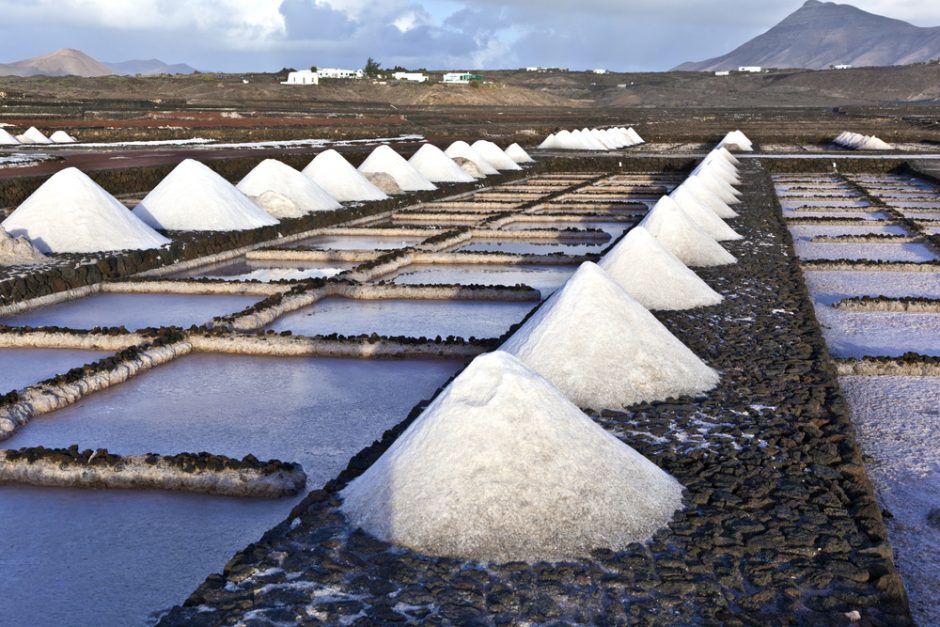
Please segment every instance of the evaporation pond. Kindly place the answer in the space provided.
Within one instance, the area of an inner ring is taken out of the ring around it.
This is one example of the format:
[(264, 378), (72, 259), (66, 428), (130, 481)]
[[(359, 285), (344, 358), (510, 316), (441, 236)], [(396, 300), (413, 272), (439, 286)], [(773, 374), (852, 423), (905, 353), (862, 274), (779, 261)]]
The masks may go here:
[(433, 338), (451, 336), (486, 338), (500, 337), (514, 324), (522, 320), (537, 303), (446, 300), (366, 300), (329, 297), (303, 309), (284, 315), (267, 328), (277, 331), (289, 331), (301, 335), (327, 335), (335, 333), (348, 336), (376, 333), (380, 335)]
[(502, 227), (502, 230), (509, 230), (513, 231), (537, 229), (555, 229), (559, 230), (572, 229), (595, 229), (602, 230), (609, 234), (611, 238), (617, 238), (626, 230), (632, 226), (635, 222), (603, 221), (573, 221), (539, 222), (520, 221), (510, 223)]
[(255, 280), (264, 282), (318, 278), (329, 278), (355, 266), (354, 262), (336, 262), (332, 261), (319, 263), (288, 260), (247, 260), (243, 258), (238, 260), (209, 265), (174, 274), (169, 278), (201, 278), (222, 279), (232, 281), (246, 281)]
[(537, 255), (556, 254), (563, 254), (576, 256), (599, 253), (603, 248), (607, 246), (607, 242), (571, 243), (561, 241), (539, 240), (505, 239), (477, 239), (457, 249), (457, 252), (499, 252), (515, 254), (533, 254)]
[(843, 259), (885, 261), (912, 262), (934, 261), (938, 258), (927, 245), (920, 243), (849, 243), (809, 242), (797, 239), (795, 243), (795, 250), (800, 259), (813, 260), (818, 259), (839, 260)]
[(0, 348), (0, 394), (20, 389), (66, 372), (72, 369), (98, 360), (112, 353), (107, 352), (65, 349), (23, 348)]
[(261, 300), (261, 296), (233, 295), (135, 294), (99, 293), (78, 299), (55, 304), (0, 319), (0, 324), (12, 326), (54, 326), (77, 329), (90, 329), (96, 327), (112, 327), (123, 326), (130, 330), (150, 327), (171, 326), (187, 327), (206, 323), (214, 317), (238, 312)]
[(801, 224), (790, 224), (788, 228), (795, 239), (807, 240), (820, 236), (861, 235), (877, 234), (908, 235), (907, 231), (903, 226), (896, 224), (876, 222), (869, 224), (823, 225)]
[[(250, 452), (260, 459), (278, 458), (302, 463), (308, 475), (308, 488), (318, 487), (338, 474), (353, 455), (405, 418), (416, 403), (431, 396), (462, 364), (445, 360), (348, 360), (299, 357), (287, 358), (194, 354), (156, 368), (115, 387), (90, 396), (74, 406), (36, 418), (9, 440), (8, 446), (65, 446), (74, 442), (82, 448), (106, 447), (118, 453), (207, 451), (241, 457)], [(10, 593), (0, 595), (0, 623), (12, 625), (144, 625), (149, 613), (180, 603), (212, 572), (219, 572), (233, 554), (285, 519), (302, 496), (271, 501), (151, 491), (88, 490), (0, 486), (0, 567)]]
[(891, 298), (915, 297), (940, 299), (940, 272), (849, 271), (804, 271), (804, 279), (814, 302), (830, 305), (839, 300), (863, 296), (883, 296)]
[(883, 312), (860, 312), (839, 310), (820, 304), (816, 309), (816, 315), (831, 353), (834, 357), (855, 358), (870, 356), (897, 357), (909, 352), (940, 357), (940, 314), (931, 313)]
[(524, 284), (540, 291), (544, 299), (562, 285), (576, 270), (576, 266), (534, 265), (457, 264), (423, 265), (417, 264), (405, 267), (392, 281), (399, 284), (423, 284), (500, 285), (509, 286)]
[(290, 249), (329, 249), (352, 250), (385, 250), (398, 249), (416, 245), (424, 241), (425, 237), (392, 236), (354, 235), (321, 235), (284, 246)]

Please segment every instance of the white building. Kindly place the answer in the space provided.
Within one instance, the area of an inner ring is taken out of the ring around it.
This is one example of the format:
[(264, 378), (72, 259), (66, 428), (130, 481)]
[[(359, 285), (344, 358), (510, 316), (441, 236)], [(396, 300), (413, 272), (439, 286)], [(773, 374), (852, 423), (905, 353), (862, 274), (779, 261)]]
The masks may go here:
[(394, 72), (391, 77), (395, 80), (416, 82), (421, 83), (428, 82), (429, 78), (426, 74), (417, 72)]
[(720, 77), (726, 76), (730, 76), (730, 71), (716, 71), (713, 75)]
[(853, 66), (849, 64), (840, 64), (832, 66), (833, 69), (838, 70), (843, 70), (852, 69)]
[(319, 78), (340, 79), (361, 79), (364, 77), (364, 73), (362, 69), (356, 70), (333, 68), (320, 68), (317, 72)]
[(443, 83), (448, 84), (468, 84), (472, 81), (482, 81), (482, 76), (476, 74), (465, 72), (453, 72), (443, 74)]
[(742, 66), (738, 68), (738, 72), (747, 73), (762, 73), (764, 69), (760, 66)]
[(599, 69), (595, 69), (591, 70), (592, 73), (602, 75), (609, 73), (607, 69), (597, 68)]
[(525, 71), (530, 72), (539, 72), (543, 71), (543, 69), (539, 67), (535, 66), (532, 67), (527, 67), (526, 66)]
[(319, 85), (319, 77), (318, 72), (314, 72), (310, 70), (303, 70), (289, 73), (286, 81), (285, 81), (280, 84), (291, 85)]

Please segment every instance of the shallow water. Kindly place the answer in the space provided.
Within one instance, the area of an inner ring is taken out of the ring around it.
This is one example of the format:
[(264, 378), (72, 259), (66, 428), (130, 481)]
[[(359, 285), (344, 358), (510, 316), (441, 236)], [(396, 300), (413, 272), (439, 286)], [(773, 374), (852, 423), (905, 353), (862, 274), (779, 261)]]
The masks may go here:
[(342, 235), (335, 236), (318, 236), (284, 246), (290, 249), (332, 249), (355, 250), (388, 250), (404, 248), (420, 243), (427, 238), (419, 237), (394, 237)]
[(883, 296), (893, 298), (909, 297), (940, 298), (940, 272), (843, 271), (803, 271), (804, 278), (814, 302), (828, 305), (843, 299), (862, 296)]
[[(35, 419), (8, 442), (10, 446), (66, 446), (74, 442), (84, 448), (105, 447), (120, 453), (208, 451), (240, 457), (246, 454), (302, 462), (308, 475), (308, 487), (319, 487), (345, 467), (350, 457), (407, 415), (416, 403), (429, 396), (462, 366), (459, 362), (440, 360), (381, 361), (304, 358), (273, 358), (195, 354), (162, 366), (120, 385), (90, 396), (75, 406)], [(219, 572), (231, 555), (284, 519), (300, 498), (273, 500), (253, 500), (158, 492), (77, 490), (0, 486), (0, 564), (10, 593), (0, 595), (0, 623), (14, 625), (140, 625), (152, 611), (179, 603), (211, 572)]]
[(458, 252), (499, 252), (517, 254), (563, 254), (577, 256), (598, 253), (610, 243), (608, 242), (570, 244), (561, 242), (543, 242), (519, 240), (475, 240), (457, 249)]
[(414, 265), (406, 267), (392, 280), (396, 283), (405, 284), (457, 284), (504, 285), (508, 286), (524, 284), (540, 291), (543, 299), (556, 290), (577, 270), (576, 266), (551, 266), (468, 264), (464, 265)]
[(583, 221), (571, 222), (567, 221), (551, 222), (523, 222), (513, 222), (501, 227), (504, 230), (510, 230), (515, 231), (522, 230), (545, 229), (556, 229), (561, 230), (574, 228), (577, 229), (595, 229), (602, 230), (609, 234), (612, 240), (618, 237), (625, 231), (633, 225), (633, 222), (587, 221)]
[(827, 306), (817, 305), (816, 314), (831, 354), (836, 357), (857, 358), (868, 356), (900, 356), (908, 352), (914, 352), (925, 355), (940, 356), (940, 314), (927, 313), (879, 312), (854, 312), (837, 310)]
[(820, 236), (856, 235), (879, 234), (908, 235), (907, 231), (902, 225), (875, 222), (869, 225), (816, 225), (790, 224), (788, 228), (795, 240), (808, 240), (814, 237)]
[(194, 324), (204, 324), (216, 316), (235, 313), (263, 299), (259, 296), (233, 295), (132, 294), (107, 294), (95, 294), (78, 299), (48, 306), (0, 319), (0, 324), (15, 326), (56, 326), (77, 329), (124, 326), (129, 330), (151, 327), (170, 326), (188, 327)]
[(20, 389), (66, 372), (71, 369), (96, 361), (112, 353), (97, 351), (25, 348), (0, 348), (0, 394)]
[(938, 258), (927, 245), (919, 243), (845, 243), (811, 242), (798, 239), (795, 243), (795, 251), (800, 258), (805, 260), (822, 259), (836, 260), (841, 259), (913, 262), (933, 261)]
[(522, 303), (440, 300), (361, 300), (341, 298), (327, 298), (311, 306), (283, 316), (267, 327), (276, 331), (289, 330), (298, 335), (326, 335), (334, 333), (345, 335), (372, 334), (428, 338), (453, 336), (483, 338), (500, 337), (514, 324), (522, 320), (536, 303)]
[(235, 281), (256, 280), (267, 282), (278, 280), (317, 278), (333, 276), (356, 265), (351, 262), (337, 262), (333, 261), (320, 263), (284, 260), (270, 261), (252, 260), (240, 259), (202, 267), (174, 274), (169, 278), (215, 278)]

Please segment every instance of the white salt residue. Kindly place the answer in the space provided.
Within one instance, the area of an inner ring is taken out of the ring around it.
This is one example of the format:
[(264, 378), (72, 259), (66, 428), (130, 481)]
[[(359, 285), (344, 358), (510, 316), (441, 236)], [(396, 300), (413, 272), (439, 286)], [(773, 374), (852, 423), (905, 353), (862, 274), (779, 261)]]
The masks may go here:
[(436, 399), (377, 462), (343, 491), (343, 509), (351, 522), (379, 538), (431, 554), (485, 561), (532, 561), (568, 559), (586, 556), (595, 548), (621, 549), (633, 542), (643, 542), (668, 523), (681, 504), (682, 486), (658, 467), (600, 427), (563, 396), (561, 392), (509, 354), (498, 352), (479, 357)]
[(602, 258), (599, 264), (624, 290), (645, 307), (652, 310), (677, 310), (719, 304), (723, 298), (661, 244), (643, 226), (636, 226), (617, 245)]
[(822, 259), (837, 260), (841, 259), (887, 261), (921, 262), (937, 260), (937, 255), (926, 244), (914, 242), (904, 243), (860, 243), (814, 242), (797, 239), (794, 243), (796, 255), (805, 260)]
[(472, 144), (472, 148), (478, 152), (485, 160), (501, 171), (517, 171), (523, 169), (498, 146), (494, 143), (486, 140), (478, 140)]
[(0, 266), (5, 265), (13, 265), (41, 263), (49, 260), (36, 247), (32, 245), (28, 239), (24, 237), (12, 237), (4, 228), (0, 228)]
[(431, 144), (425, 144), (409, 159), (408, 163), (428, 180), (434, 183), (459, 182), (474, 182), (475, 178), (468, 173), (464, 169), (437, 147)]
[(832, 355), (836, 357), (891, 356), (895, 357), (911, 352), (940, 357), (940, 315), (931, 313), (881, 312), (857, 312), (838, 310), (828, 306), (816, 304), (816, 315)]
[(940, 377), (840, 377), (840, 385), (850, 408), (862, 449), (871, 462), (865, 465), (881, 505), (893, 515), (886, 520), (891, 544), (894, 550), (899, 573), (903, 579), (915, 621), (922, 625), (940, 624), (940, 608), (936, 601), (940, 595), (940, 529), (927, 520), (931, 512), (940, 513), (940, 432), (936, 427), (940, 414), (937, 400), (940, 396)]
[(306, 269), (284, 268), (257, 269), (240, 275), (228, 275), (222, 276), (206, 275), (202, 278), (211, 279), (217, 279), (229, 281), (250, 281), (255, 280), (263, 282), (298, 280), (317, 278), (328, 278), (337, 275), (345, 270), (341, 268), (326, 268)]
[(54, 156), (43, 153), (32, 153), (28, 154), (20, 153), (12, 153), (14, 154), (0, 155), (0, 168), (11, 168), (28, 167), (44, 161), (54, 160)]
[(658, 400), (703, 392), (718, 384), (718, 373), (706, 365), (638, 302), (631, 297), (598, 266), (588, 262), (505, 342), (501, 349), (513, 354), (561, 389), (571, 400), (581, 407), (596, 409), (619, 409), (637, 402)]
[(499, 174), (498, 169), (486, 159), (477, 151), (464, 141), (456, 141), (449, 146), (445, 151), (446, 155), (452, 158), (462, 158), (467, 159), (475, 164), (485, 176)]
[(883, 272), (861, 271), (826, 271), (804, 270), (804, 279), (815, 302), (830, 305), (839, 300), (861, 296), (884, 296), (892, 298), (915, 297), (940, 299), (940, 272)]
[(278, 224), (278, 220), (256, 205), (246, 196), (218, 174), (198, 161), (187, 159), (182, 162), (153, 189), (133, 210), (136, 215), (153, 227), (165, 230), (194, 231), (212, 231), (245, 230)]
[(521, 165), (533, 163), (536, 161), (517, 143), (513, 143), (504, 151), (512, 160)]
[(684, 263), (689, 266), (696, 267), (716, 266), (736, 263), (736, 259), (709, 235), (700, 229), (688, 214), (669, 196), (663, 196), (639, 224), (644, 227), (664, 246)]
[(272, 159), (266, 159), (260, 163), (237, 184), (237, 188), (246, 195), (252, 198), (271, 215), (278, 218), (297, 218), (309, 213), (339, 209), (341, 205), (321, 187), (312, 180), (295, 169), (279, 161)]
[(329, 149), (317, 155), (301, 172), (310, 178), (339, 202), (353, 202), (387, 200), (389, 197), (367, 179), (341, 155), (333, 149)]
[(802, 224), (789, 224), (788, 228), (795, 240), (802, 240), (806, 241), (819, 236), (829, 236), (850, 235), (861, 236), (875, 234), (908, 235), (908, 231), (901, 225), (873, 222), (869, 224), (857, 225), (852, 224), (846, 225), (824, 225)]
[(434, 190), (438, 188), (389, 146), (380, 144), (359, 167), (359, 171), (363, 173), (384, 173), (390, 175), (395, 181), (400, 189), (404, 191), (411, 191)]
[(24, 236), (43, 253), (56, 252), (83, 253), (132, 249), (147, 249), (160, 247), (170, 242), (139, 219), (105, 190), (76, 168), (66, 168), (51, 177), (31, 195), (0, 225), (14, 236)]

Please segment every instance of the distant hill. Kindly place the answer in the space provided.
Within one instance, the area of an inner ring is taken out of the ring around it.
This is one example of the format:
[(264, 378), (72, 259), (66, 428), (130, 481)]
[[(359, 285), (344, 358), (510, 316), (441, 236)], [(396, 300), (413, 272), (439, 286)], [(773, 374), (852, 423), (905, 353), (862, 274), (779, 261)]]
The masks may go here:
[(121, 62), (104, 62), (115, 74), (128, 75), (189, 74), (196, 72), (196, 69), (186, 64), (167, 64), (157, 59), (151, 59), (147, 60), (133, 60)]
[(164, 74), (186, 74), (196, 72), (194, 68), (184, 64), (168, 65), (156, 59), (144, 60), (136, 60), (112, 63), (101, 63), (79, 50), (64, 48), (49, 54), (7, 64), (0, 64), (0, 76), (72, 76), (93, 77), (117, 74), (141, 74), (145, 75)]
[(858, 67), (904, 65), (940, 59), (940, 27), (926, 28), (863, 11), (853, 6), (815, 0), (808, 0), (802, 7), (765, 33), (723, 56), (699, 62), (688, 62), (674, 69), (684, 71), (704, 71), (733, 70), (743, 66), (759, 66), (771, 68), (791, 68), (824, 69), (834, 65), (846, 64)]

